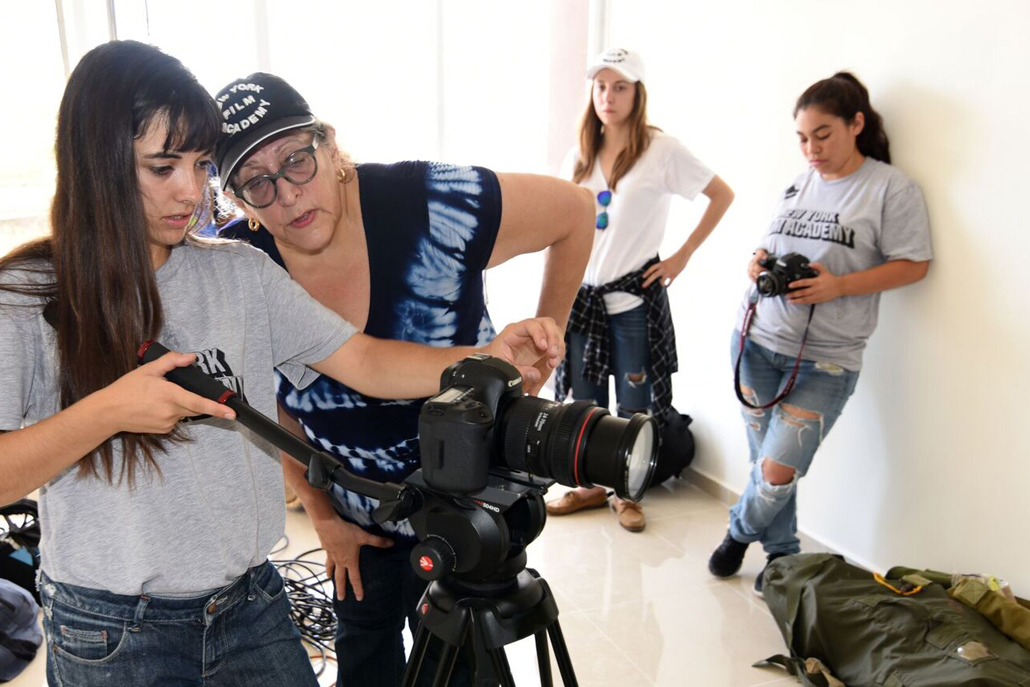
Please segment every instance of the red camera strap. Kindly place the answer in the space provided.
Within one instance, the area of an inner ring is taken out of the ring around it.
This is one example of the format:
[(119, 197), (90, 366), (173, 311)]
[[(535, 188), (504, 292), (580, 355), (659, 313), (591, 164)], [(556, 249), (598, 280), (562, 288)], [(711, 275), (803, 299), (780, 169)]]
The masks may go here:
[(745, 406), (752, 409), (767, 409), (776, 405), (789, 395), (793, 389), (796, 382), (812, 319), (814, 314), (815, 304), (811, 305), (799, 352), (795, 360), (790, 376), (781, 392), (771, 401), (763, 405), (755, 405), (748, 401), (742, 393), (740, 379), (740, 372), (745, 343), (757, 306), (757, 297), (749, 305), (744, 317), (741, 329), (739, 350), (735, 366), (734, 381), (734, 390), (739, 401)]

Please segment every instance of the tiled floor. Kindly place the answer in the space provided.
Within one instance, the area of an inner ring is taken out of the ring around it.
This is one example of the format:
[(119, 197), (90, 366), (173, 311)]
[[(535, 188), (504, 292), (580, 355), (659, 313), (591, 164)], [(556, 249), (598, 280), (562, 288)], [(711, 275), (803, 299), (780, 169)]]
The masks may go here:
[[(579, 682), (582, 686), (739, 687), (798, 684), (777, 669), (750, 667), (753, 662), (784, 651), (783, 641), (763, 602), (751, 594), (751, 586), (764, 561), (761, 551), (751, 547), (740, 576), (723, 581), (711, 577), (705, 568), (708, 555), (726, 533), (726, 506), (685, 481), (674, 481), (650, 491), (644, 502), (649, 525), (642, 534), (630, 534), (619, 527), (613, 512), (602, 508), (548, 521), (544, 534), (529, 549), (530, 566), (536, 568), (551, 585), (560, 608), (560, 620)], [(517, 686), (539, 685), (534, 644), (526, 639), (506, 649)], [(284, 557), (318, 546), (313, 530), (302, 513), (289, 513), (287, 529), (292, 542)], [(45, 684), (44, 658), (41, 653), (28, 670), (11, 683), (12, 687), (38, 687)], [(322, 685), (334, 683), (332, 674), (322, 676)], [(553, 669), (555, 684), (562, 684), (556, 665)], [(561, 488), (553, 488), (551, 498), (561, 494)]]

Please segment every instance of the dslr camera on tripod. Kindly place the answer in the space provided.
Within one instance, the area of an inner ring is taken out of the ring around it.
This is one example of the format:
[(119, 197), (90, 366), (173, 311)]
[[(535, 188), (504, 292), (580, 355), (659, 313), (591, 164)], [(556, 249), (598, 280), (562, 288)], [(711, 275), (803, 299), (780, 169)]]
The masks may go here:
[(624, 499), (640, 500), (654, 471), (658, 445), (656, 420), (640, 413), (629, 419), (611, 417), (607, 410), (586, 402), (560, 403), (523, 395), (521, 376), (514, 367), (499, 359), (477, 354), (451, 365), (442, 375), (441, 392), (424, 403), (418, 424), (423, 467), (405, 480), (405, 485), (418, 491), (423, 505), (408, 516), (420, 542), (412, 552), (411, 562), (417, 574), (430, 581), (446, 577), (466, 582), (511, 579), (525, 566), (525, 549), (542, 531), (546, 518), (542, 496), (554, 481), (567, 486), (608, 486)]
[(810, 267), (810, 262), (807, 257), (795, 252), (791, 252), (782, 256), (769, 255), (758, 263), (765, 269), (758, 276), (756, 282), (758, 293), (764, 297), (772, 297), (784, 295), (794, 290), (789, 288), (789, 284), (797, 280), (817, 277), (819, 273)]
[(607, 410), (583, 401), (564, 404), (523, 395), (521, 377), (513, 367), (500, 359), (478, 354), (452, 365), (443, 373), (441, 393), (427, 401), (422, 410), (419, 429), (423, 476), (428, 487), (452, 494), (469, 494), (485, 488), (490, 470), (509, 476), (524, 473), (570, 486), (612, 486), (621, 499), (640, 500), (653, 470), (658, 440), (655, 420), (640, 413), (627, 420), (610, 416)]
[(642, 413), (627, 419), (611, 417), (607, 410), (585, 402), (564, 404), (523, 395), (521, 375), (503, 360), (475, 354), (449, 367), (442, 375), (441, 392), (424, 403), (419, 420), (422, 469), (405, 479), (405, 485), (418, 491), (422, 505), (408, 516), (420, 542), (412, 551), (411, 562), (418, 575), (431, 582), (418, 606), (420, 623), (403, 683), (407, 687), (417, 684), (430, 635), (441, 639), (444, 646), (433, 684), (446, 684), (460, 649), (469, 652), (473, 674), (479, 677), (484, 669), (503, 685), (514, 685), (503, 647), (528, 636), (535, 636), (542, 685), (551, 686), (547, 639), (551, 641), (565, 687), (578, 685), (559, 624), (557, 606), (547, 583), (527, 566), (526, 548), (542, 531), (547, 517), (542, 496), (555, 481), (568, 486), (609, 486), (623, 498), (640, 500), (652, 477), (658, 449), (657, 422)]

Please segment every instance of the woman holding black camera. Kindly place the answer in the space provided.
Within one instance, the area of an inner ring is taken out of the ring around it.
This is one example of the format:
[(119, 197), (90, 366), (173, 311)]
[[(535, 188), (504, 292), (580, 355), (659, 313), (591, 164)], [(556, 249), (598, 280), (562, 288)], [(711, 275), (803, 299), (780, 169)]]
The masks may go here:
[[(731, 511), (728, 535), (710, 558), (709, 569), (715, 576), (728, 577), (739, 571), (748, 544), (760, 540), (770, 560), (800, 551), (796, 520), (796, 484), (807, 472), (816, 451), (838, 417), (856, 385), (866, 341), (876, 326), (880, 292), (922, 280), (931, 259), (928, 216), (920, 188), (890, 163), (889, 144), (879, 115), (870, 106), (867, 90), (852, 74), (843, 71), (810, 86), (797, 101), (794, 114), (801, 150), (811, 167), (785, 190), (770, 228), (748, 266), (749, 277), (756, 282), (765, 270), (788, 279), (786, 294), (762, 296), (749, 289), (733, 338), (733, 356), (753, 467), (748, 485)], [(815, 276), (796, 278), (807, 259)], [(806, 259), (775, 262), (770, 257), (800, 254)], [(762, 595), (761, 573), (753, 588)]]

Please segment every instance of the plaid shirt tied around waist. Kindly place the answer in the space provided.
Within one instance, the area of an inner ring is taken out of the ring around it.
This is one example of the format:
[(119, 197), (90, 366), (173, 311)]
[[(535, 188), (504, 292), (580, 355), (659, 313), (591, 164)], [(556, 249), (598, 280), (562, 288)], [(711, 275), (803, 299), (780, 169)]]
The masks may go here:
[[(649, 346), (652, 387), (652, 414), (661, 424), (671, 405), (672, 397), (671, 375), (678, 370), (675, 337), (669, 302), (666, 289), (657, 278), (646, 288), (642, 287), (644, 271), (661, 260), (656, 256), (639, 269), (611, 282), (596, 287), (581, 285), (571, 311), (566, 330), (566, 346), (570, 346), (569, 334), (573, 332), (585, 335), (587, 339), (584, 351), (584, 378), (599, 385), (606, 385), (611, 372), (608, 316), (603, 297), (612, 292), (625, 292), (644, 299)], [(566, 357), (557, 368), (555, 378), (555, 398), (563, 402), (571, 389), (569, 364)]]

